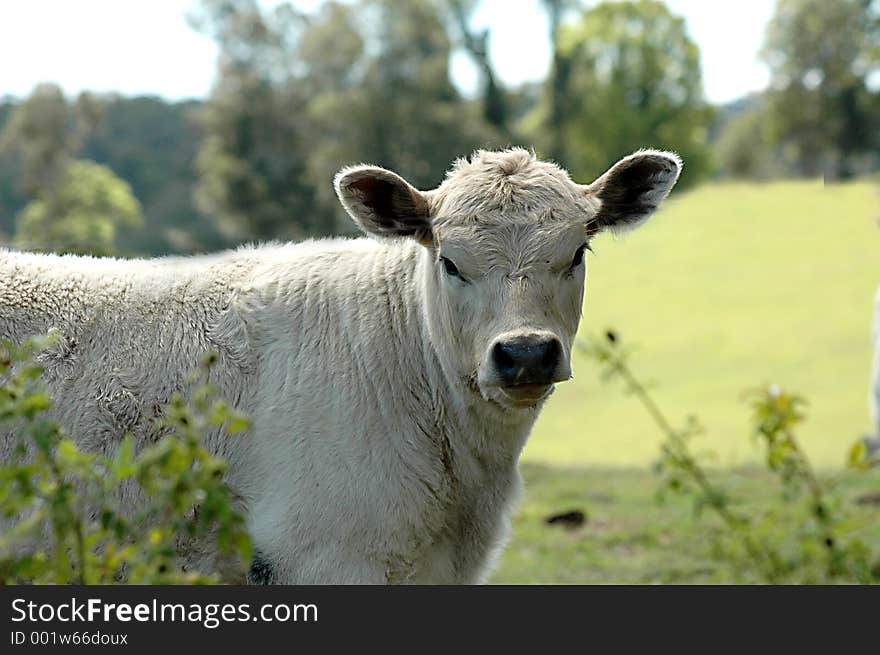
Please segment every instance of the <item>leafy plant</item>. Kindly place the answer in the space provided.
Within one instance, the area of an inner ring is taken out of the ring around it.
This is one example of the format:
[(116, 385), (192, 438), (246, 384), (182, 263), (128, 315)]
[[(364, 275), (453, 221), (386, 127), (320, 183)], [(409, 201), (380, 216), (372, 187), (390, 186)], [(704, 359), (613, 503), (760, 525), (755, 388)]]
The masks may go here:
[[(216, 357), (209, 354), (190, 381), (193, 388), (189, 402), (177, 394), (168, 402), (156, 427), (160, 439), (139, 449), (129, 434), (111, 455), (84, 452), (48, 414), (52, 404), (40, 377), (39, 355), (52, 345), (52, 337), (31, 340), (20, 347), (8, 342), (0, 342), (0, 440), (0, 447), (8, 458), (0, 468), (0, 523), (6, 523), (0, 535), (0, 583), (95, 584), (121, 582), (136, 584), (174, 584), (211, 583), (221, 581), (221, 573), (186, 570), (181, 553), (200, 547), (230, 572), (250, 560), (251, 546), (232, 491), (223, 479), (227, 463), (206, 451), (201, 440), (207, 432), (223, 428), (230, 436), (247, 428), (247, 420), (218, 398), (215, 389), (208, 384), (208, 372)], [(120, 497), (127, 499), (124, 510)]]
[[(604, 379), (618, 378), (643, 405), (665, 437), (655, 469), (662, 478), (657, 500), (662, 501), (667, 493), (687, 494), (693, 498), (695, 514), (700, 515), (707, 509), (720, 519), (723, 529), (713, 545), (713, 554), (732, 566), (739, 579), (778, 583), (880, 582), (880, 564), (871, 564), (871, 548), (856, 534), (863, 526), (847, 514), (844, 508), (830, 496), (827, 485), (819, 479), (795, 435), (795, 427), (805, 420), (806, 400), (774, 386), (749, 391), (744, 395), (750, 406), (754, 436), (764, 449), (766, 466), (778, 478), (786, 505), (786, 517), (770, 512), (748, 514), (739, 509), (735, 498), (713, 480), (709, 472), (691, 448), (691, 440), (704, 431), (695, 417), (691, 417), (679, 428), (666, 417), (644, 383), (637, 378), (629, 364), (631, 352), (622, 346), (619, 335), (609, 330), (602, 339), (594, 339), (582, 345), (582, 350), (604, 366)], [(852, 468), (864, 469), (869, 466), (864, 449), (857, 445), (850, 450), (849, 463)]]

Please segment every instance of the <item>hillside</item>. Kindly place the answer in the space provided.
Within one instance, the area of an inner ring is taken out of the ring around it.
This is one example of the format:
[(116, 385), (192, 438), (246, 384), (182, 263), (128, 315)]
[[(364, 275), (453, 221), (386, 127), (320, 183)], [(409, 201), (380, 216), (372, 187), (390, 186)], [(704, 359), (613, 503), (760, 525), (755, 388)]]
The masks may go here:
[[(674, 421), (682, 422), (689, 413), (697, 414), (708, 431), (696, 447), (715, 451), (719, 466), (754, 461), (757, 451), (749, 438), (743, 390), (771, 382), (805, 395), (810, 401), (808, 422), (802, 432), (804, 444), (817, 464), (828, 467), (841, 466), (847, 446), (868, 428), (867, 399), (870, 359), (869, 328), (873, 294), (880, 282), (880, 193), (877, 186), (865, 181), (826, 187), (820, 182), (708, 185), (670, 199), (654, 219), (638, 231), (619, 238), (600, 236), (588, 264), (587, 297), (581, 335), (591, 335), (613, 326), (630, 345), (639, 346), (632, 363), (641, 376), (655, 382), (656, 398)], [(623, 393), (619, 384), (602, 384), (596, 364), (576, 352), (574, 359), (575, 380), (558, 386), (524, 452), (526, 461), (575, 466), (642, 466), (654, 461), (660, 437), (636, 401)]]

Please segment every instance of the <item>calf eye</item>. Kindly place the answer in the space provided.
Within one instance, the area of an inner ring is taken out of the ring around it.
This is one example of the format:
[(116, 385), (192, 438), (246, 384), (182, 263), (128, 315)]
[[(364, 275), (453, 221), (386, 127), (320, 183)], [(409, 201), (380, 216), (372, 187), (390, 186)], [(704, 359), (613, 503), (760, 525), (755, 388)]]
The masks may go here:
[(570, 268), (575, 268), (580, 265), (583, 261), (584, 251), (588, 250), (592, 253), (592, 249), (588, 243), (581, 246), (576, 252), (573, 258)]
[(442, 264), (447, 275), (458, 278), (463, 279), (458, 269), (454, 263), (450, 259), (441, 256), (439, 259)]

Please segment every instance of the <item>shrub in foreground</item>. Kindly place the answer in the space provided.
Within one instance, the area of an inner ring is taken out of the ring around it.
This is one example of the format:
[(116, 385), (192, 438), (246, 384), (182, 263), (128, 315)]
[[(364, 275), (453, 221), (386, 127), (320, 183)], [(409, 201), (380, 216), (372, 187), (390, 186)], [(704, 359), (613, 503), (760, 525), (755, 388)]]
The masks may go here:
[[(782, 517), (773, 511), (748, 513), (727, 490), (714, 481), (712, 474), (691, 448), (691, 440), (704, 430), (693, 416), (681, 426), (675, 426), (665, 415), (644, 383), (637, 378), (629, 364), (630, 353), (615, 332), (609, 330), (602, 339), (593, 339), (583, 345), (583, 351), (603, 365), (605, 379), (618, 378), (644, 406), (664, 436), (655, 469), (662, 482), (657, 494), (660, 501), (669, 493), (687, 494), (693, 499), (695, 513), (701, 516), (708, 511), (721, 521), (722, 529), (714, 538), (712, 554), (728, 566), (734, 579), (744, 582), (823, 584), (828, 583), (880, 583), (880, 563), (860, 534), (866, 526), (827, 493), (831, 483), (817, 475), (796, 437), (795, 428), (804, 421), (806, 400), (775, 386), (747, 391), (745, 397), (749, 404), (754, 437), (763, 448), (766, 466), (777, 478), (785, 503)], [(849, 451), (848, 462), (851, 469), (863, 470), (872, 466), (861, 441)]]
[[(0, 584), (96, 584), (120, 582), (135, 584), (182, 584), (221, 582), (221, 575), (215, 571), (188, 570), (180, 552), (196, 543), (227, 571), (243, 571), (252, 551), (242, 515), (235, 509), (234, 494), (223, 479), (227, 463), (207, 452), (201, 440), (207, 432), (223, 428), (228, 435), (245, 430), (248, 422), (219, 399), (207, 379), (213, 356), (209, 355), (191, 381), (189, 401), (176, 394), (164, 408), (156, 428), (157, 441), (138, 448), (130, 436), (126, 436), (110, 456), (83, 452), (50, 416), (51, 401), (40, 378), (39, 354), (52, 344), (52, 338), (40, 338), (20, 346), (0, 341), (0, 440), (0, 451), (8, 455), (0, 467)], [(123, 508), (119, 499), (123, 491), (128, 498), (137, 497), (136, 509)]]

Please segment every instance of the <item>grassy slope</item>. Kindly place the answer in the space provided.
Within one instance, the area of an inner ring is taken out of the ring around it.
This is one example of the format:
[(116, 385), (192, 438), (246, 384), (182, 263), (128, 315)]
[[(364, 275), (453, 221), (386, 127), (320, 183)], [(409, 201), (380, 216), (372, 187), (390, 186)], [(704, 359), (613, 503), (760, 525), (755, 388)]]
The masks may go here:
[[(735, 465), (755, 460), (756, 450), (748, 438), (747, 411), (740, 398), (743, 389), (772, 382), (806, 395), (812, 405), (801, 437), (813, 461), (820, 467), (839, 467), (849, 444), (868, 427), (866, 403), (870, 360), (869, 325), (873, 293), (880, 280), (880, 230), (873, 219), (880, 214), (880, 192), (868, 181), (825, 187), (819, 182), (787, 182), (764, 185), (709, 185), (672, 199), (644, 228), (622, 238), (600, 237), (590, 258), (586, 308), (581, 334), (596, 334), (610, 325), (619, 330), (626, 342), (639, 347), (632, 364), (643, 378), (657, 381), (656, 398), (675, 422), (694, 412), (708, 429), (698, 446), (716, 452), (719, 466)], [(644, 466), (654, 459), (660, 437), (634, 400), (623, 395), (619, 387), (601, 384), (595, 363), (575, 354), (575, 381), (560, 385), (541, 418), (524, 453), (525, 461), (568, 466)]]

